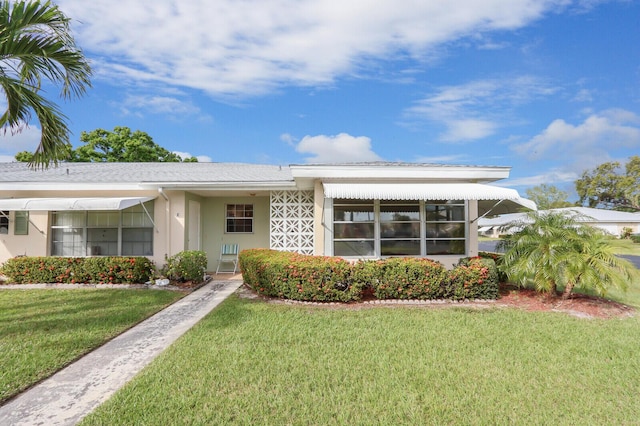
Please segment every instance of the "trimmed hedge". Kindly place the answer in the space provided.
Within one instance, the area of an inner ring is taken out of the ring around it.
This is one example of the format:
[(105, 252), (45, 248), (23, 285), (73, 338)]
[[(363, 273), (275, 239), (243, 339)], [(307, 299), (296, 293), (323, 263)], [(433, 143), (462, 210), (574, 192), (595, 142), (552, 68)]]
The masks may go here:
[(308, 301), (339, 301), (346, 302), (361, 299), (362, 289), (357, 283), (352, 283), (350, 279), (351, 265), (345, 260), (333, 257), (311, 256), (265, 249), (250, 249), (241, 251), (239, 258), (239, 263), (243, 276), (244, 282), (261, 294), (293, 300)]
[(145, 257), (16, 257), (8, 260), (0, 268), (0, 273), (6, 276), (9, 282), (18, 284), (33, 283), (92, 283), (105, 284), (128, 283), (144, 283), (150, 280), (156, 270), (153, 263)]
[(261, 294), (286, 299), (308, 301), (341, 301), (346, 302), (360, 300), (367, 289), (378, 299), (451, 299), (455, 300), (476, 299), (496, 299), (498, 295), (498, 273), (495, 263), (492, 259), (472, 258), (461, 259), (459, 263), (453, 270), (449, 271), (440, 263), (429, 259), (417, 258), (389, 258), (381, 260), (360, 261), (352, 264), (340, 258), (319, 256), (311, 256), (265, 249), (251, 249), (240, 252), (239, 262), (245, 283)]

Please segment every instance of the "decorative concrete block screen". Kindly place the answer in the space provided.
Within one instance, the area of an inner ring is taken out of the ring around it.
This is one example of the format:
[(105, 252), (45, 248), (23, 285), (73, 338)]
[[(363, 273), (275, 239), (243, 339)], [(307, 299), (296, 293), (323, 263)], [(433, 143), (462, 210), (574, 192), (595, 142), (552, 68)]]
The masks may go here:
[(314, 208), (313, 191), (271, 191), (270, 202), (270, 248), (277, 250), (295, 252), (303, 254), (313, 254), (314, 248), (314, 232), (313, 227), (314, 221), (313, 212)]

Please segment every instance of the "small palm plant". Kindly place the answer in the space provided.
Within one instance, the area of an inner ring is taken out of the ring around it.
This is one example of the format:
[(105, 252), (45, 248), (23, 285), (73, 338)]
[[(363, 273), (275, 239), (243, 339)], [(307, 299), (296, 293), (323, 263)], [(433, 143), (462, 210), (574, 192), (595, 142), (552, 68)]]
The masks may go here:
[(505, 255), (501, 266), (511, 281), (523, 286), (533, 285), (536, 290), (555, 296), (558, 288), (564, 286), (563, 299), (567, 299), (575, 288), (590, 289), (603, 296), (609, 288), (614, 287), (626, 290), (629, 282), (638, 277), (638, 272), (630, 262), (616, 256), (604, 233), (599, 229), (580, 223), (580, 217), (576, 212), (558, 212), (530, 213), (522, 220), (509, 224), (506, 228), (515, 231), (502, 242)]

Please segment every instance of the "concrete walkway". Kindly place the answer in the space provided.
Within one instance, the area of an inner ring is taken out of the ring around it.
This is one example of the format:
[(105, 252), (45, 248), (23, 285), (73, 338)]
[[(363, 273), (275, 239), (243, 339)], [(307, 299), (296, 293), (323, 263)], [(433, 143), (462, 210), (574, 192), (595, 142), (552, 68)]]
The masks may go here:
[(74, 425), (99, 405), (105, 401), (165, 349), (243, 284), (241, 280), (218, 281), (214, 280), (97, 349), (9, 402), (0, 408), (0, 426), (26, 425)]

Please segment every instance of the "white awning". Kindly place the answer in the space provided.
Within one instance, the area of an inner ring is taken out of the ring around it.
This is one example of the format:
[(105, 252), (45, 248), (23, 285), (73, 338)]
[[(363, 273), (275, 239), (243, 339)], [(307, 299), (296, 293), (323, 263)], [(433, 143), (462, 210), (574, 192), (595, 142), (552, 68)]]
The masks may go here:
[(30, 198), (0, 199), (0, 210), (21, 211), (46, 211), (91, 210), (95, 211), (104, 210), (122, 210), (154, 199), (156, 197), (102, 197), (98, 198)]
[(524, 209), (529, 210), (537, 210), (535, 203), (530, 200), (520, 197), (517, 191), (513, 189), (474, 183), (323, 183), (326, 198), (363, 199), (394, 200), (478, 200), (479, 214), (501, 214), (520, 211)]

